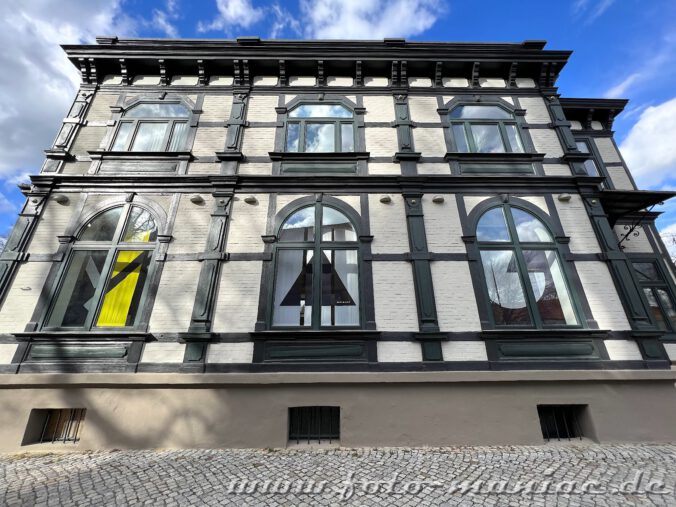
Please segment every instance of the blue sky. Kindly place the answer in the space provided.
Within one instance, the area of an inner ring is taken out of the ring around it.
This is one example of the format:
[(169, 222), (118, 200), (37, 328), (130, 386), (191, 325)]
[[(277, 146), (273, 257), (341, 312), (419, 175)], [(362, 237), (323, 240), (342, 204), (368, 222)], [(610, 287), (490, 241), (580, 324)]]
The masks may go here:
[[(74, 94), (78, 75), (63, 56), (58, 43), (91, 43), (97, 34), (141, 37), (230, 38), (242, 35), (257, 35), (263, 38), (337, 38), (380, 39), (384, 37), (405, 37), (410, 40), (518, 42), (527, 39), (547, 39), (547, 48), (575, 51), (557, 83), (564, 97), (618, 97), (631, 99), (626, 111), (615, 121), (616, 138), (641, 188), (676, 189), (676, 2), (670, 0), (579, 0), (548, 2), (529, 0), (510, 1), (500, 0), (160, 0), (3, 0), (0, 6), (0, 42), (4, 48), (0, 60), (4, 72), (0, 76), (0, 147), (4, 156), (0, 161), (0, 236), (7, 235), (23, 199), (15, 187), (27, 174), (39, 172), (43, 150), (49, 146)], [(665, 205), (658, 225), (667, 240), (676, 237), (676, 199)]]

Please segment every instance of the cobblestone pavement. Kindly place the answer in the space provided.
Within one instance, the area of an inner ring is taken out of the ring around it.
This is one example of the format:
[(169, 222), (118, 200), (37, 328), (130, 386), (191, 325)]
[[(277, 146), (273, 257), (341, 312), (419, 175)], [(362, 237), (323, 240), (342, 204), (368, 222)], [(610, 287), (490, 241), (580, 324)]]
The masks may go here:
[(497, 447), (343, 449), (231, 450), (123, 451), (77, 453), (0, 455), (0, 501), (4, 505), (270, 505), (463, 505), (517, 506), (580, 505), (676, 505), (676, 445), (560, 445)]

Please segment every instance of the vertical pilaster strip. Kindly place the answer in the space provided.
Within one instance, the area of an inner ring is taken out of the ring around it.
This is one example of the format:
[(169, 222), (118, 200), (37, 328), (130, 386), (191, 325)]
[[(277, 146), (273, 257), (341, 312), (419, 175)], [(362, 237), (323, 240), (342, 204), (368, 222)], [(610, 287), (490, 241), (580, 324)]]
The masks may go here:
[(226, 124), (227, 131), (224, 151), (215, 153), (221, 162), (220, 174), (233, 175), (237, 173), (239, 162), (244, 158), (241, 149), (243, 134), (243, 130), (249, 123), (245, 120), (249, 96), (247, 92), (236, 92), (233, 96), (233, 101), (230, 116)]
[(588, 175), (584, 166), (584, 161), (589, 158), (589, 154), (585, 154), (579, 151), (570, 127), (570, 123), (566, 118), (563, 109), (557, 96), (551, 95), (545, 99), (548, 104), (550, 115), (553, 120), (552, 124), (561, 142), (564, 152), (564, 159), (570, 163), (572, 173), (576, 175)]
[(397, 129), (398, 151), (394, 154), (393, 160), (400, 163), (402, 175), (408, 176), (417, 174), (417, 162), (422, 154), (415, 152), (412, 131), (415, 125), (411, 120), (408, 103), (408, 96), (405, 94), (394, 94), (395, 121), (391, 123), (392, 127)]

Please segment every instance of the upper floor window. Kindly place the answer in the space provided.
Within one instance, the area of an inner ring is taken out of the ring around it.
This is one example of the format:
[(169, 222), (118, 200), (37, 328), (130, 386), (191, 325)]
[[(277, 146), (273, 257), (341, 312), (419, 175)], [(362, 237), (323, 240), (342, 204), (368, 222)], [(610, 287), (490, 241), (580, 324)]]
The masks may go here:
[(172, 152), (185, 150), (188, 134), (191, 111), (184, 105), (178, 102), (164, 102), (142, 102), (124, 111), (115, 135), (111, 150), (118, 151), (157, 152), (167, 151)]
[(354, 152), (355, 143), (354, 112), (344, 106), (339, 104), (300, 104), (289, 111), (288, 116), (286, 136), (286, 152)]
[(354, 225), (344, 213), (333, 207), (319, 203), (296, 210), (284, 220), (278, 232), (278, 242), (276, 248), (276, 262), (272, 327), (299, 327), (316, 329), (331, 327), (355, 327), (360, 325), (359, 255), (358, 236)]
[[(585, 160), (583, 165), (588, 176), (599, 176), (600, 174), (599, 170), (595, 161), (593, 158), (588, 158), (590, 159)], [(589, 146), (587, 142), (583, 140), (576, 140), (576, 145), (578, 150), (582, 153), (588, 154), (592, 154)]]
[(549, 230), (542, 221), (530, 212), (520, 208), (507, 204), (488, 209), (478, 221), (476, 232), (483, 268), (492, 318), (496, 326), (537, 327), (570, 326), (579, 323), (554, 239)]
[(517, 153), (523, 153), (524, 149), (515, 118), (513, 113), (497, 105), (473, 105), (459, 105), (452, 109), (449, 114), (451, 129), (457, 152), (496, 153), (512, 152)]
[(656, 262), (652, 261), (635, 261), (633, 266), (638, 278), (639, 283), (648, 302), (651, 312), (654, 321), (660, 330), (671, 333), (676, 332), (676, 306), (668, 285), (659, 268)]
[(156, 221), (147, 209), (134, 205), (129, 204), (112, 208), (96, 216), (84, 226), (73, 246), (64, 269), (60, 277), (56, 293), (46, 319), (44, 327), (53, 328), (110, 328), (134, 326), (138, 320), (146, 288), (150, 264), (158, 233)]

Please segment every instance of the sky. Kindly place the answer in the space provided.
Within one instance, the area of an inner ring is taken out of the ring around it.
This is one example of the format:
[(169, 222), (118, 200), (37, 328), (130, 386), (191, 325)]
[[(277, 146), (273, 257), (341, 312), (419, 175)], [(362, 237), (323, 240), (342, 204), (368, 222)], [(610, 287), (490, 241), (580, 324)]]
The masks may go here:
[[(24, 198), (15, 186), (39, 171), (44, 152), (51, 144), (77, 90), (79, 73), (67, 60), (58, 44), (92, 43), (99, 34), (126, 37), (236, 38), (244, 35), (288, 39), (378, 39), (396, 37), (422, 41), (517, 42), (529, 39), (548, 40), (547, 49), (574, 50), (557, 83), (562, 97), (594, 97), (627, 98), (631, 102), (613, 124), (620, 149), (641, 189), (676, 190), (676, 2), (672, 0), (576, 0), (562, 1), (524, 0), (93, 0), (1, 0), (0, 13), (0, 137), (0, 237), (8, 235)], [(665, 213), (656, 221), (664, 239), (676, 256), (676, 197), (658, 209)]]

